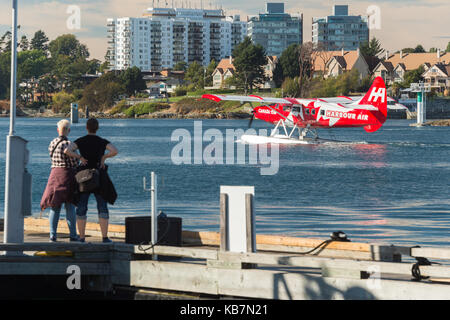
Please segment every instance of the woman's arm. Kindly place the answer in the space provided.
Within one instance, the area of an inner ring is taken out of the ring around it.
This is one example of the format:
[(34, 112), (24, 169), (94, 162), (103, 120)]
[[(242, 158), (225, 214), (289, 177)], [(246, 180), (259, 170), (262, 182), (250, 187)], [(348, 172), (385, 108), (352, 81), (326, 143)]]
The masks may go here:
[(101, 168), (102, 168), (106, 167), (104, 165), (105, 161), (107, 158), (111, 158), (117, 155), (118, 154), (118, 150), (113, 144), (109, 143), (106, 147), (106, 150), (108, 150), (108, 153), (105, 153), (102, 158), (101, 161), (101, 165), (100, 163)]
[(78, 147), (75, 143), (71, 143), (64, 151), (64, 154), (73, 158), (80, 160), (80, 162), (84, 165), (88, 164), (87, 163), (87, 160), (79, 154), (75, 152), (74, 151), (78, 149)]

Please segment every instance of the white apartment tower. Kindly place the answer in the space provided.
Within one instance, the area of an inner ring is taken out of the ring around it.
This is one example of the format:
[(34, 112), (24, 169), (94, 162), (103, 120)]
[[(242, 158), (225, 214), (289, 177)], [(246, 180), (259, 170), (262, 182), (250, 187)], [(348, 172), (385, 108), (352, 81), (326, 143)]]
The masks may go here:
[(213, 58), (217, 62), (224, 58), (230, 56), (235, 45), (243, 40), (247, 31), (247, 23), (240, 21), (239, 17), (235, 17), (226, 19), (222, 10), (214, 10), (175, 8), (149, 8), (142, 18), (132, 18), (128, 17), (115, 19), (108, 19), (107, 23), (108, 29), (108, 48), (107, 59), (112, 70), (122, 70), (135, 66), (139, 67), (142, 71), (158, 71), (165, 68), (173, 68), (177, 62), (183, 61), (189, 64), (195, 61), (203, 65), (208, 65)]

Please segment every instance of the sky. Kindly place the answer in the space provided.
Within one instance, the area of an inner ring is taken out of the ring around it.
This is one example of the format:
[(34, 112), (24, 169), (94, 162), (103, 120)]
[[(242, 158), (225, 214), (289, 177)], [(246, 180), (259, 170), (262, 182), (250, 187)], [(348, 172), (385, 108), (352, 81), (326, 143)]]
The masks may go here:
[[(173, 4), (177, 7), (183, 6), (223, 8), (226, 15), (241, 14), (241, 20), (246, 20), (247, 16), (265, 12), (265, 0), (228, 0), (224, 1), (206, 0), (98, 0), (19, 0), (19, 23), (21, 27), (20, 36), (24, 34), (31, 38), (36, 30), (42, 29), (51, 40), (62, 34), (74, 33), (80, 41), (88, 46), (92, 58), (103, 60), (106, 52), (107, 42), (106, 19), (122, 17), (140, 17), (147, 7), (162, 7)], [(383, 47), (390, 52), (394, 52), (403, 48), (412, 47), (421, 44), (427, 50), (432, 47), (445, 49), (450, 39), (450, 0), (345, 0), (341, 1), (327, 0), (285, 0), (285, 12), (293, 14), (303, 13), (304, 42), (311, 41), (311, 21), (313, 17), (324, 17), (332, 14), (332, 6), (336, 4), (349, 4), (349, 15), (367, 15), (368, 8), (375, 8), (379, 13), (379, 19), (373, 21), (373, 27), (370, 31), (370, 38), (375, 37), (380, 40)], [(0, 0), (0, 35), (10, 28), (11, 20), (11, 0)], [(80, 26), (76, 25), (71, 17), (79, 10), (80, 16)]]

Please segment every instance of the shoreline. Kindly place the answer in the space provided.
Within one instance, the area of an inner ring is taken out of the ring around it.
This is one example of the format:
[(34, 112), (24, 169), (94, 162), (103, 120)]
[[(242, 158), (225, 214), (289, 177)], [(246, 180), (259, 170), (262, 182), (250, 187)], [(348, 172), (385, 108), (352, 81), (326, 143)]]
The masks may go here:
[[(129, 117), (122, 113), (112, 115), (104, 113), (96, 113), (94, 112), (90, 114), (98, 119), (220, 119), (235, 120), (250, 119), (252, 114), (239, 112), (220, 113), (189, 113), (185, 114), (165, 112), (157, 112), (133, 117)], [(56, 118), (70, 118), (70, 114), (38, 114), (40, 113), (32, 114), (23, 114), (17, 115), (17, 118), (50, 118), (48, 119)], [(450, 119), (432, 119), (434, 120), (429, 120), (421, 126), (429, 126), (446, 127), (450, 126)], [(0, 118), (9, 118), (9, 114), (0, 114)], [(85, 119), (85, 114), (80, 114), (78, 119)], [(406, 119), (394, 118), (387, 119), (390, 120), (404, 120)], [(410, 125), (414, 127), (414, 124)]]
[[(91, 115), (98, 119), (236, 119), (234, 120), (243, 119), (249, 119), (252, 114), (231, 112), (229, 113), (190, 113), (186, 114), (168, 113), (156, 112), (153, 114), (149, 114), (132, 117), (128, 117), (123, 114), (110, 115), (103, 113), (91, 113)], [(70, 114), (36, 114), (32, 115), (28, 114), (26, 115), (17, 115), (18, 118), (70, 118)], [(10, 114), (1, 114), (0, 117), (3, 118), (8, 118)], [(78, 119), (86, 119), (84, 115), (80, 115)]]

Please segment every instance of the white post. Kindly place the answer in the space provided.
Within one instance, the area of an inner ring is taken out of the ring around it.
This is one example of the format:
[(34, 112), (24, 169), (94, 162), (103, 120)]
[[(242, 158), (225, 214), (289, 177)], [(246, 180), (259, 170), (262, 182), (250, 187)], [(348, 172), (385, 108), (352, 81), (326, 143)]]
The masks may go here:
[[(28, 160), (28, 154), (26, 148), (27, 141), (19, 137), (15, 136), (16, 100), (16, 84), (17, 62), (17, 0), (12, 0), (12, 23), (11, 66), (10, 127), (9, 134), (7, 137), (6, 149), (5, 188), (4, 221), (4, 243), (23, 243), (24, 239), (23, 224), (23, 205), (22, 201), (24, 168)], [(5, 252), (10, 255), (22, 254), (18, 252)]]
[(154, 245), (157, 243), (158, 239), (157, 235), (158, 229), (157, 208), (157, 176), (155, 172), (151, 172), (151, 230), (151, 244)]
[(426, 112), (427, 96), (427, 89), (426, 91), (424, 87), (422, 90), (423, 101), (422, 106), (422, 119), (424, 125), (426, 122)]
[[(253, 198), (247, 196), (254, 196), (255, 192), (253, 186), (220, 186), (221, 202), (221, 243), (222, 241), (221, 249), (226, 251), (237, 252), (256, 252), (255, 221), (253, 207)], [(227, 195), (222, 200), (223, 195)]]
[(17, 0), (12, 0), (12, 37), (11, 42), (12, 40), (11, 49), (11, 78), (10, 101), (10, 128), (9, 135), (13, 136), (15, 132), (16, 105), (16, 84), (17, 62)]

